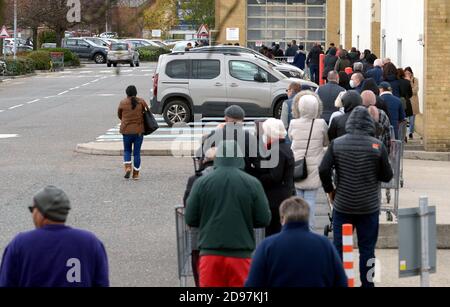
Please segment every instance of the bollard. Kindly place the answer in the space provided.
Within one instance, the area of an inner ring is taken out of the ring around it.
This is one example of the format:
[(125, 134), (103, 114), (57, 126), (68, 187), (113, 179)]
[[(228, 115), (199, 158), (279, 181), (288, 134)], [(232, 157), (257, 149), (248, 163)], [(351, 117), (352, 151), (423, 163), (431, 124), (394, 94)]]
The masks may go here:
[(319, 68), (319, 85), (324, 85), (325, 83), (325, 79), (323, 79), (323, 76), (325, 67), (325, 55), (323, 54), (320, 55)]
[(348, 280), (348, 287), (353, 288), (355, 283), (354, 261), (353, 254), (353, 225), (349, 224), (343, 224), (342, 227), (343, 252), (343, 261), (344, 267)]

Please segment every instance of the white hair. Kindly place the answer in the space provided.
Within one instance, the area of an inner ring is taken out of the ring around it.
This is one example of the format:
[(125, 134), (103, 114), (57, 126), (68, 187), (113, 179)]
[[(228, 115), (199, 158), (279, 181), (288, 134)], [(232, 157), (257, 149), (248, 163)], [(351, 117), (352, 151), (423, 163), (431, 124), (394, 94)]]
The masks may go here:
[(282, 121), (274, 118), (270, 118), (263, 123), (263, 127), (264, 135), (272, 139), (283, 139), (287, 136), (287, 132)]
[(374, 62), (374, 66), (377, 67), (382, 67), (383, 65), (383, 61), (380, 59), (376, 59)]

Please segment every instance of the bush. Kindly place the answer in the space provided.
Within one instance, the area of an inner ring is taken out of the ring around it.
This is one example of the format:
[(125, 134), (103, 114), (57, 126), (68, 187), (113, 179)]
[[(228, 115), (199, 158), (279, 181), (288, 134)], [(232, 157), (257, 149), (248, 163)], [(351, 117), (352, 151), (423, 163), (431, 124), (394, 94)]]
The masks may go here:
[(80, 62), (79, 57), (68, 49), (62, 48), (47, 48), (45, 49), (40, 49), (40, 51), (44, 51), (49, 53), (52, 52), (63, 52), (64, 54), (64, 58), (65, 66), (80, 66)]
[(144, 47), (138, 48), (138, 50), (140, 54), (140, 60), (143, 61), (150, 61), (154, 62), (158, 61), (160, 55), (170, 53), (170, 50), (166, 48), (159, 47), (155, 47), (151, 46), (152, 47)]
[(35, 69), (35, 65), (33, 60), (27, 57), (18, 57), (15, 61), (12, 57), (8, 57), (6, 60), (7, 69), (8, 75), (12, 76), (23, 75), (31, 73), (33, 73)]
[(28, 54), (27, 57), (32, 60), (34, 61), (36, 71), (37, 70), (48, 70), (51, 68), (50, 61), (51, 61), (50, 52), (46, 50), (37, 50), (39, 51), (34, 51)]
[(44, 31), (40, 33), (38, 39), (39, 43), (39, 47), (40, 46), (45, 43), (57, 43), (56, 32), (52, 31)]

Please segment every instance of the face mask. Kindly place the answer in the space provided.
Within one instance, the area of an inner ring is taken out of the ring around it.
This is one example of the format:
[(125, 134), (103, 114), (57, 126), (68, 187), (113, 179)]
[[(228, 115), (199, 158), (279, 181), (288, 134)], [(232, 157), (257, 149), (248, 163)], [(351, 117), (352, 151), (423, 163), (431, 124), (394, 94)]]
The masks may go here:
[(352, 88), (356, 88), (356, 84), (354, 80), (350, 80), (350, 87)]

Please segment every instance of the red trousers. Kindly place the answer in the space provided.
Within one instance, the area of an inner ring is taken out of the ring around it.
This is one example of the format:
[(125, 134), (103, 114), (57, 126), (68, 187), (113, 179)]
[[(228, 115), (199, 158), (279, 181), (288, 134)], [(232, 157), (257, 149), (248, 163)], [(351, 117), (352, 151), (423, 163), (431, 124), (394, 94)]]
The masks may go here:
[(200, 281), (200, 287), (243, 287), (249, 273), (251, 262), (251, 258), (239, 258), (219, 256), (209, 255), (201, 256), (199, 269)]

